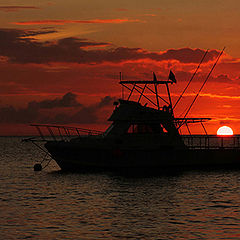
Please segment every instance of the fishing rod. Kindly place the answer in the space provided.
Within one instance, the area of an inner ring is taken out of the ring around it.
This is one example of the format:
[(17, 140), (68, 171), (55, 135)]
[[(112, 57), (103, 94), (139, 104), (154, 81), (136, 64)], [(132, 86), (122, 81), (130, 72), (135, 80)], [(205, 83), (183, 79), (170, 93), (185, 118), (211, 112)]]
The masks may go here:
[[(225, 49), (225, 47), (224, 47), (220, 54), (218, 56), (213, 66), (205, 80), (202, 85), (195, 97), (193, 101), (187, 110), (187, 112), (185, 113), (184, 120), (195, 102), (201, 91), (209, 78), (216, 65), (219, 60)], [(181, 124), (180, 128), (182, 126)]]
[(185, 92), (192, 81), (201, 65), (209, 50), (207, 48), (207, 50), (203, 56), (199, 64), (194, 73), (189, 81), (187, 85), (183, 91), (173, 107), (173, 109), (174, 109), (182, 97)]

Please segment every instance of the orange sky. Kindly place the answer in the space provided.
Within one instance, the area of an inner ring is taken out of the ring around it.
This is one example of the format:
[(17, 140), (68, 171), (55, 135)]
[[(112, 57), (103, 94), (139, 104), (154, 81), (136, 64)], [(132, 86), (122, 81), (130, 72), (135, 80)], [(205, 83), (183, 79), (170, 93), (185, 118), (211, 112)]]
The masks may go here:
[(210, 70), (219, 52), (226, 45), (225, 52), (191, 111), (188, 117), (212, 117), (213, 121), (205, 125), (209, 133), (215, 133), (220, 126), (225, 125), (232, 127), (235, 133), (240, 133), (240, 114), (239, 109), (240, 97), (239, 78), (240, 74), (239, 21), (239, 12), (240, 2), (236, 0), (229, 0), (197, 1), (185, 0), (113, 1), (107, 0), (103, 1), (49, 0), (37, 2), (33, 0), (20, 1), (16, 0), (8, 1), (3, 0), (0, 4), (0, 71), (1, 75), (0, 86), (0, 135), (22, 135), (31, 132), (26, 126), (31, 123), (45, 123), (94, 126), (102, 129), (106, 124), (105, 120), (113, 109), (112, 102), (121, 96), (121, 89), (118, 83), (119, 74), (121, 70), (125, 79), (151, 80), (153, 70), (159, 79), (167, 79), (170, 69), (176, 74), (177, 84), (170, 87), (175, 100), (187, 83), (207, 48), (210, 50), (198, 74), (176, 110), (175, 115), (179, 116), (193, 98)]

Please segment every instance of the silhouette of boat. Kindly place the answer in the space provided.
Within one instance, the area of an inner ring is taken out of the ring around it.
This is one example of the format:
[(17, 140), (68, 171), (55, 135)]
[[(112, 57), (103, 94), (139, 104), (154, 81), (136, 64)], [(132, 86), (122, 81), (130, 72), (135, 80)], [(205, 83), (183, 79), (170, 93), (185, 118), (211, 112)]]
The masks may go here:
[[(125, 81), (120, 78), (120, 84), (131, 92), (126, 99), (120, 99), (114, 103), (115, 108), (112, 114), (108, 120), (112, 122), (110, 126), (105, 132), (101, 132), (72, 127), (34, 124), (38, 131), (44, 144), (45, 149), (38, 145), (36, 139), (26, 139), (42, 149), (50, 158), (55, 160), (62, 170), (76, 170), (111, 169), (115, 170), (128, 169), (162, 169), (168, 167), (176, 169), (180, 167), (233, 166), (239, 165), (240, 161), (239, 137), (235, 136), (229, 137), (208, 135), (203, 124), (211, 118), (187, 118), (187, 114), (181, 118), (174, 117), (174, 108), (176, 104), (173, 106), (169, 88), (169, 84), (177, 83), (174, 74), (170, 71), (169, 77), (167, 81), (158, 81), (154, 72), (152, 81)], [(195, 136), (191, 135), (189, 125), (199, 123), (205, 132), (205, 135)], [(166, 88), (166, 92), (165, 96), (159, 96), (158, 89), (159, 85)], [(180, 132), (184, 125), (189, 131), (189, 135), (181, 135)], [(141, 104), (142, 99), (144, 99), (154, 106), (153, 107)], [(137, 100), (131, 100), (135, 93), (139, 94)], [(35, 170), (41, 170), (41, 165), (36, 163)], [(154, 96), (150, 98), (146, 91), (151, 92)], [(44, 133), (44, 129), (48, 131), (48, 135)], [(192, 105), (192, 103), (187, 112), (188, 113)]]

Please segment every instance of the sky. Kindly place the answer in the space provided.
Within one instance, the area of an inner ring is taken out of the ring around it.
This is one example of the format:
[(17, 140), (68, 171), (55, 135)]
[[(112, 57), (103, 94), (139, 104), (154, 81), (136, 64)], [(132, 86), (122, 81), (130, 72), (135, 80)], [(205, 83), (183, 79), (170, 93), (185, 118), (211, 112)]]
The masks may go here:
[[(121, 97), (122, 90), (119, 84), (119, 71), (125, 80), (152, 80), (153, 71), (159, 80), (166, 80), (171, 69), (175, 75), (178, 82), (170, 86), (174, 103), (190, 79), (207, 49), (208, 53), (186, 93), (175, 109), (175, 116), (182, 116), (186, 108), (191, 102), (206, 78), (221, 50), (226, 47), (225, 51), (189, 113), (187, 117), (209, 117), (213, 120), (205, 124), (208, 133), (215, 134), (218, 128), (224, 125), (231, 127), (236, 134), (240, 134), (240, 48), (239, 44), (240, 34), (239, 17), (240, 1), (236, 0), (200, 0), (150, 0), (146, 1), (124, 0), (120, 1), (100, 0), (85, 1), (81, 0), (44, 0), (40, 1), (30, 0), (0, 0), (0, 135), (23, 135), (32, 134), (31, 123), (79, 126), (103, 130), (107, 127), (107, 120), (114, 108), (113, 102)], [(193, 133), (202, 133), (200, 128), (192, 126)], [(161, 88), (160, 93), (164, 95), (165, 91)]]

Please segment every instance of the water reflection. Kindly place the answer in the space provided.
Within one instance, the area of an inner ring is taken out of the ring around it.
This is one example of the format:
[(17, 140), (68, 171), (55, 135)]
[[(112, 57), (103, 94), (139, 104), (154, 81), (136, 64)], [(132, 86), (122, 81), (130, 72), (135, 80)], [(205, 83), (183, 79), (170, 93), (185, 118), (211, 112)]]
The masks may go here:
[(46, 170), (39, 173), (32, 170), (33, 164), (38, 156), (33, 154), (30, 150), (19, 147), (17, 140), (0, 139), (0, 147), (6, 146), (2, 156), (0, 172), (0, 210), (1, 214), (0, 223), (1, 230), (0, 235), (2, 239), (22, 239), (26, 238), (45, 239), (164, 239), (239, 239), (240, 216), (239, 211), (240, 202), (239, 197), (239, 188), (240, 172), (228, 170), (210, 171), (188, 171), (154, 176), (132, 177), (108, 173), (90, 174), (64, 173), (60, 172), (53, 166)]

